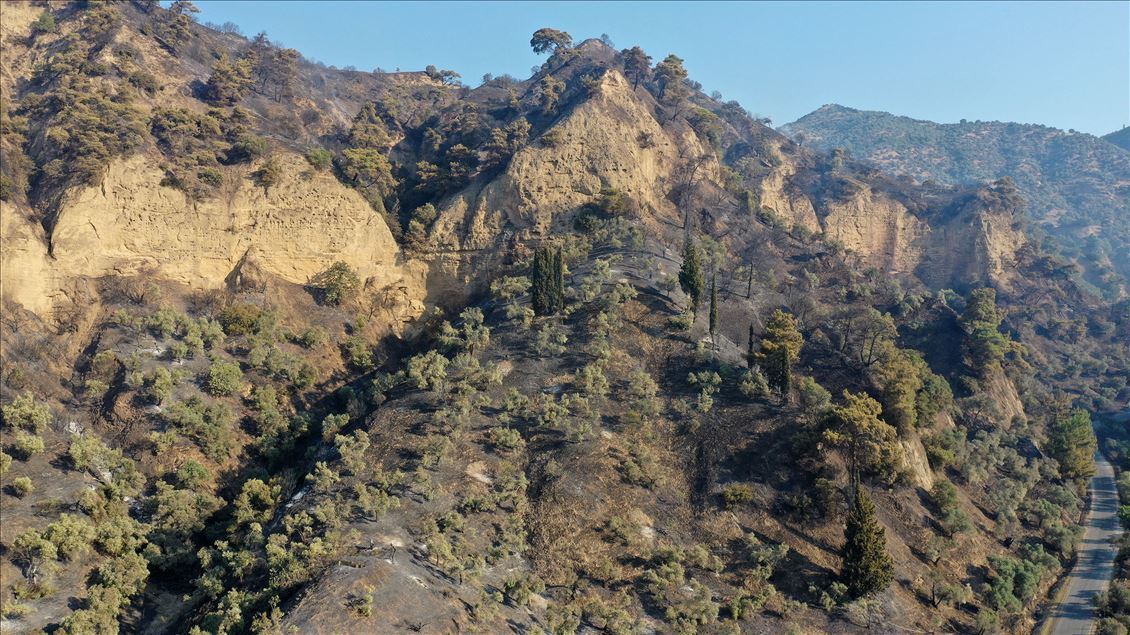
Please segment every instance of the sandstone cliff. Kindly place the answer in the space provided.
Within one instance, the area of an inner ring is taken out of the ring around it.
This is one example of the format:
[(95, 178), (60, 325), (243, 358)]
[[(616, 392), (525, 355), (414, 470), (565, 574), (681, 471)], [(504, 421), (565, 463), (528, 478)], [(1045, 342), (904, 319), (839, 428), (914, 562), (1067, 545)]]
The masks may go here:
[(4, 296), (42, 314), (67, 299), (63, 290), (76, 281), (111, 275), (146, 275), (198, 289), (218, 288), (230, 281), (238, 266), (248, 261), (262, 272), (296, 284), (304, 284), (337, 260), (351, 265), (368, 287), (385, 297), (384, 311), (391, 324), (411, 319), (422, 311), (424, 272), (420, 263), (405, 262), (386, 224), (355, 191), (343, 186), (330, 174), (313, 171), (302, 158), (282, 153), (278, 158), (286, 176), (267, 190), (254, 184), (243, 170), (231, 169), (229, 191), (222, 197), (193, 202), (178, 190), (160, 185), (163, 175), (143, 154), (112, 164), (99, 185), (73, 193), (63, 205), (50, 235), (20, 214), (16, 206), (4, 204)]

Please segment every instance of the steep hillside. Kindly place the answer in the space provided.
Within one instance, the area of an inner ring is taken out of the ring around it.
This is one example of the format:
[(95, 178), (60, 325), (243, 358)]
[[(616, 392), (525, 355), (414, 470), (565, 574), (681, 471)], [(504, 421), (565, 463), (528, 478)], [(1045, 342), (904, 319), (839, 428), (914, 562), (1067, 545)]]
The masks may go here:
[[(4, 25), (2, 405), (0, 606), (3, 632), (272, 633), (402, 632), (709, 633), (1028, 630), (1075, 544), (1090, 442), (1078, 424), (1088, 411), (1127, 399), (1130, 304), (1105, 307), (1078, 285), (1072, 267), (1027, 237), (1021, 198), (1010, 180), (954, 187), (893, 177), (841, 155), (804, 148), (730, 104), (703, 95), (674, 55), (653, 66), (639, 49), (623, 51), (548, 29), (534, 35), (550, 57), (529, 79), (495, 78), (472, 90), (441, 69), (397, 75), (318, 68), (261, 36), (250, 40), (195, 25), (186, 2), (22, 5)], [(866, 559), (843, 547), (846, 534), (866, 543)]]
[(1130, 125), (1119, 130), (1103, 136), (1102, 139), (1103, 139), (1125, 150), (1130, 151)]
[(841, 148), (854, 158), (865, 161), (890, 172), (950, 184), (977, 183), (1011, 177), (1028, 203), (1028, 217), (1062, 244), (1064, 254), (1084, 268), (1086, 279), (1112, 298), (1120, 297), (1130, 272), (1130, 199), (1130, 155), (1092, 136), (1040, 126), (995, 122), (962, 122), (958, 124), (938, 124), (880, 112), (864, 111), (829, 104), (781, 129), (805, 145), (824, 150)]

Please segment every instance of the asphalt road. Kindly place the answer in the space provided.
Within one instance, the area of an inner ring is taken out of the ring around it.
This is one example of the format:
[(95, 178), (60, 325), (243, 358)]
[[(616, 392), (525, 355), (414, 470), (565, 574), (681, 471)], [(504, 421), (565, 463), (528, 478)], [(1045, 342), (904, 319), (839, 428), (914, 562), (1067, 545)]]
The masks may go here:
[(1077, 561), (1069, 576), (1063, 600), (1052, 612), (1049, 633), (1053, 635), (1089, 635), (1092, 631), (1096, 620), (1091, 599), (1097, 594), (1107, 589), (1113, 576), (1117, 551), (1112, 541), (1121, 534), (1117, 513), (1119, 505), (1114, 470), (1110, 463), (1099, 453), (1096, 457), (1096, 474), (1092, 479), (1090, 485), (1092, 504), (1086, 523), (1086, 529)]

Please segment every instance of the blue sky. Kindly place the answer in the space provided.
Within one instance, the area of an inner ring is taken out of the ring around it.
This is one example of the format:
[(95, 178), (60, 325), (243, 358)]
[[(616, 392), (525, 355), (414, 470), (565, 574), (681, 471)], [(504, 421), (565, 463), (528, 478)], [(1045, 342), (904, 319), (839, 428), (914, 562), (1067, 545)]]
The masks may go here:
[(459, 71), (469, 85), (477, 85), (485, 72), (525, 77), (540, 60), (527, 46), (531, 32), (546, 25), (569, 31), (577, 41), (607, 33), (619, 48), (640, 45), (657, 61), (670, 52), (683, 57), (693, 79), (781, 125), (830, 102), (944, 122), (968, 119), (1015, 121), (1104, 134), (1130, 124), (1130, 2), (783, 3), (573, 2), (285, 2), (198, 0), (201, 21), (234, 22), (249, 36), (259, 31), (311, 58), (341, 67), (418, 70), (430, 64)]

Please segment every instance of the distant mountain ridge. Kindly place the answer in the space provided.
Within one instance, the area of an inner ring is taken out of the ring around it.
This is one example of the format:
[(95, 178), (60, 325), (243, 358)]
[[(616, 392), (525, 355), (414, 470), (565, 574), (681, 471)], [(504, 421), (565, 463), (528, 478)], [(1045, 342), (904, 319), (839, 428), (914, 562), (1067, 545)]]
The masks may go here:
[(1119, 130), (1103, 136), (1102, 139), (1103, 139), (1125, 150), (1130, 151), (1130, 126), (1126, 126)]
[(983, 121), (942, 124), (881, 112), (860, 110), (829, 104), (783, 127), (782, 131), (808, 146), (820, 149), (842, 148), (855, 158), (869, 162), (887, 171), (950, 184), (981, 182), (1010, 176), (1029, 203), (1029, 217), (1060, 242), (1066, 254), (1086, 271), (1086, 279), (1109, 295), (1121, 294), (1125, 278), (1130, 275), (1130, 154), (1116, 145), (1130, 141), (1126, 129), (1103, 138), (1039, 125)]

